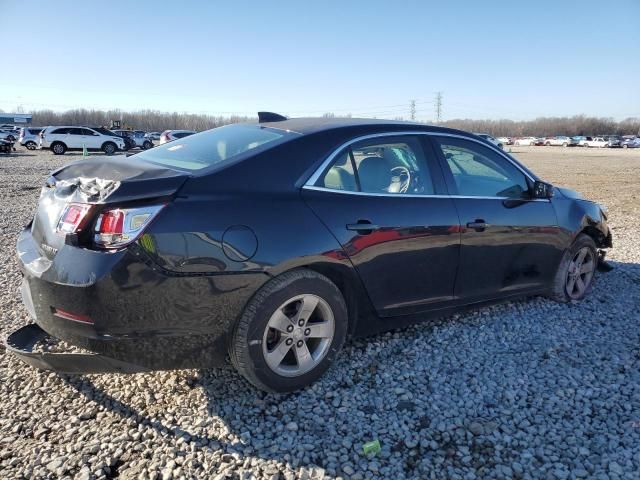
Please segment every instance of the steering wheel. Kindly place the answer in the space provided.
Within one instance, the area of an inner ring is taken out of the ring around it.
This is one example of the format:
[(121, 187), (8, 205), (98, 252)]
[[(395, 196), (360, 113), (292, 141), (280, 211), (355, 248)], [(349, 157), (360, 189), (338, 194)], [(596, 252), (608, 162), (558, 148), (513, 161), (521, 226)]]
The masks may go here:
[(403, 166), (396, 166), (390, 170), (392, 177), (391, 184), (388, 191), (395, 193), (406, 193), (411, 185), (412, 177), (411, 173), (409, 169)]

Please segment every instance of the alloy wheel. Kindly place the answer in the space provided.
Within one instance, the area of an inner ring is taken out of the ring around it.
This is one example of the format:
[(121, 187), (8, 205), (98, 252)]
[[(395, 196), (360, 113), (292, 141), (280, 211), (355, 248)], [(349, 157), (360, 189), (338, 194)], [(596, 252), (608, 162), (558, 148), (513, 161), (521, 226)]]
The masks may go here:
[(594, 256), (592, 250), (587, 247), (583, 247), (575, 254), (569, 265), (566, 282), (566, 291), (570, 298), (574, 299), (578, 299), (582, 297), (590, 286), (596, 266)]
[(335, 331), (335, 322), (332, 309), (324, 299), (312, 294), (302, 294), (294, 297), (286, 301), (273, 313), (268, 322), (263, 337), (262, 347), (264, 359), (271, 370), (280, 375), (287, 377), (294, 377), (302, 375), (310, 371), (318, 365), (326, 355), (332, 342)]

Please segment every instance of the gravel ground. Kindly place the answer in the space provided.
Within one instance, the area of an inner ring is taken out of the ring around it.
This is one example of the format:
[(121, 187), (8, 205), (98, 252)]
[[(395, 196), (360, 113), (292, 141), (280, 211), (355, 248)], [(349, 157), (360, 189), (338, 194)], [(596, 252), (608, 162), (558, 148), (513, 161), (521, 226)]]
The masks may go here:
[[(338, 477), (349, 478), (638, 478), (640, 467), (640, 254), (640, 151), (568, 149), (549, 147), (517, 147), (513, 152), (546, 180), (577, 189), (609, 206), (615, 246), (609, 256), (616, 270), (597, 276), (594, 292), (582, 304), (562, 305), (540, 298), (496, 306), (349, 343), (334, 366), (322, 380), (306, 390), (285, 396), (265, 395), (252, 388), (230, 368), (124, 375), (61, 376), (37, 371), (0, 352), (0, 478), (263, 478), (278, 479)], [(73, 158), (20, 150), (14, 156), (0, 156), (0, 243), (0, 331), (3, 335), (29, 321), (18, 297), (19, 275), (14, 256), (15, 235), (31, 215), (43, 180), (51, 169)], [(375, 455), (362, 454), (363, 443), (378, 440), (382, 449)]]

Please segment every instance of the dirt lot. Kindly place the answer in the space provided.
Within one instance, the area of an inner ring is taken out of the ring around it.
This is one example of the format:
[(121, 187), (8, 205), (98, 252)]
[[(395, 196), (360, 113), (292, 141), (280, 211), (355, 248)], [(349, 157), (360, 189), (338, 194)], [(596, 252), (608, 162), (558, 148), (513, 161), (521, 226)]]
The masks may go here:
[[(512, 147), (513, 154), (545, 180), (580, 191), (587, 197), (607, 205), (615, 244), (609, 255), (615, 270), (598, 276), (593, 293), (581, 304), (559, 304), (540, 298), (507, 303), (348, 343), (333, 368), (315, 386), (287, 396), (264, 395), (247, 384), (229, 367), (206, 371), (157, 372), (137, 375), (60, 376), (35, 370), (0, 351), (0, 478), (156, 479), (199, 478), (336, 478), (546, 478), (637, 478), (640, 461), (640, 150), (591, 149), (552, 147)], [(0, 336), (30, 321), (19, 299), (20, 276), (15, 258), (16, 234), (32, 215), (42, 183), (52, 169), (82, 156), (75, 154), (56, 157), (47, 152), (21, 150), (0, 160)], [(368, 457), (361, 452), (364, 442), (379, 440), (380, 452)]]

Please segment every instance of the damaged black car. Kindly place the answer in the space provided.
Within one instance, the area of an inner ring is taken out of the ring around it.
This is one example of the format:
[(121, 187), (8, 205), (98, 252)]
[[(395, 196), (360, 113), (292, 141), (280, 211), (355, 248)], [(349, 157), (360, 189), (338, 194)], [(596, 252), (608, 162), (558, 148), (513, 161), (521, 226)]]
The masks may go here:
[[(319, 378), (336, 358), (346, 338), (397, 328), (478, 305), (530, 295), (544, 295), (562, 302), (580, 301), (591, 289), (595, 273), (612, 241), (604, 207), (571, 191), (545, 183), (512, 156), (471, 133), (405, 122), (349, 119), (290, 119), (262, 112), (259, 123), (229, 125), (190, 136), (135, 155), (77, 161), (54, 172), (45, 183), (34, 218), (19, 235), (17, 251), (23, 276), (22, 299), (35, 322), (9, 335), (6, 349), (35, 367), (69, 373), (135, 372), (159, 369), (204, 368), (219, 365), (228, 356), (237, 370), (257, 388), (274, 392), (296, 391)], [(47, 337), (59, 338), (85, 351), (60, 353), (34, 351), (34, 344)]]

